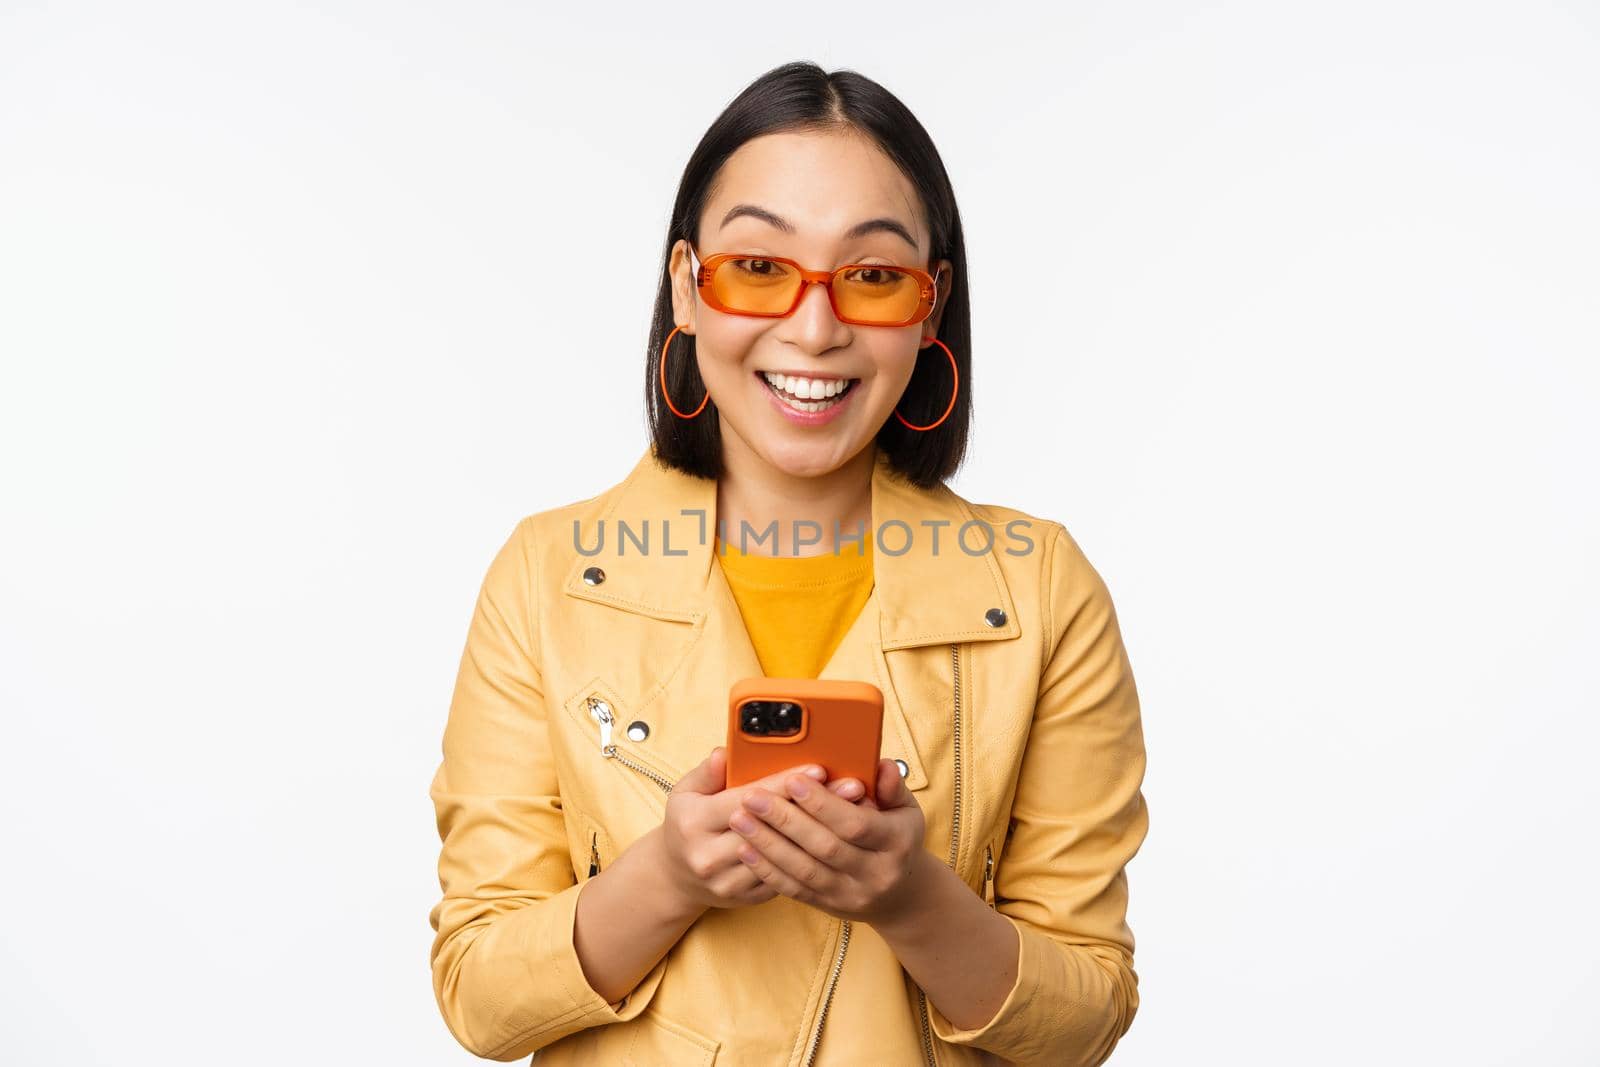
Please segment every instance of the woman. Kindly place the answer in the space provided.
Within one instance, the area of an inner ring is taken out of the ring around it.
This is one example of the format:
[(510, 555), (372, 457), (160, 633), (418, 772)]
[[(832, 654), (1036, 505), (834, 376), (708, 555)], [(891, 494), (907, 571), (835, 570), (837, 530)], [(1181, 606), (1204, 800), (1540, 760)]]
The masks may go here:
[[(943, 484), (962, 459), (971, 411), (969, 324), (963, 234), (946, 172), (924, 129), (894, 96), (864, 77), (797, 62), (768, 72), (728, 106), (690, 159), (675, 204), (646, 370), (652, 443), (625, 479), (595, 497), (524, 517), (490, 565), (472, 618), (432, 791), (442, 843), (431, 961), (437, 1002), (454, 1036), (475, 1054), (504, 1062), (537, 1052), (539, 1064), (1098, 1064), (1108, 1057), (1138, 1009), (1124, 867), (1147, 833), (1139, 702), (1108, 589), (1063, 526), (1011, 508), (969, 503)], [(725, 789), (726, 696), (733, 680), (760, 675), (868, 680), (886, 697), (874, 802), (860, 783), (806, 767)]]

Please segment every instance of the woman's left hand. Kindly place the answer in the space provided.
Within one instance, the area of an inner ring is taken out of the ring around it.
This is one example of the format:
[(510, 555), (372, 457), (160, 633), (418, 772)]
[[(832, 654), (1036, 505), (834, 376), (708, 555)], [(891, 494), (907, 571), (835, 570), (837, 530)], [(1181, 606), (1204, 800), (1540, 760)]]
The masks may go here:
[(761, 879), (779, 893), (841, 918), (871, 923), (893, 919), (915, 898), (916, 884), (923, 870), (925, 819), (913, 794), (905, 787), (894, 760), (880, 759), (877, 767), (876, 802), (836, 795), (829, 787), (797, 774), (785, 778), (786, 797), (757, 787), (742, 797), (741, 808), (730, 816), (729, 826), (745, 838), (739, 855)]

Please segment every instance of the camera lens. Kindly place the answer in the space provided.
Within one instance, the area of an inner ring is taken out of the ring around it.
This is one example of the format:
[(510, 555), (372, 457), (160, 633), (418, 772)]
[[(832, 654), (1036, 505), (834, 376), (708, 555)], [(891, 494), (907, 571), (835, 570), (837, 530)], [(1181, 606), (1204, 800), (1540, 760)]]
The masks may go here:
[(742, 728), (747, 734), (760, 735), (767, 733), (766, 717), (764, 711), (767, 702), (759, 701), (749, 701), (743, 706), (742, 715)]

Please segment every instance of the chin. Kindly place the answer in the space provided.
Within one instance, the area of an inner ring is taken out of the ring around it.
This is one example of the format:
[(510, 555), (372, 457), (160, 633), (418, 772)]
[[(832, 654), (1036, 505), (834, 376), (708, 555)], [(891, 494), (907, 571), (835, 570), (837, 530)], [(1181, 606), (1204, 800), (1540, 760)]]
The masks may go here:
[(860, 451), (860, 447), (852, 447), (840, 441), (819, 441), (808, 442), (772, 442), (760, 450), (763, 457), (777, 469), (792, 477), (816, 477), (830, 473), (846, 463)]

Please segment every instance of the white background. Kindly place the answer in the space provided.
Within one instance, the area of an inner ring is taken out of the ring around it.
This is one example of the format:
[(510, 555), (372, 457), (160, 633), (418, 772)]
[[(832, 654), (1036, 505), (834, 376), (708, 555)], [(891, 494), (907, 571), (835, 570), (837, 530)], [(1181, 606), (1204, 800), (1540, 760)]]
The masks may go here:
[[(1129, 869), (1142, 1006), (1115, 1064), (1580, 1064), (1600, 1061), (1596, 840), (1597, 643), (1596, 359), (1600, 354), (1600, 12), (1594, 4), (1472, 3), (933, 5), (669, 5), (580, 16), (509, 4), (31, 4), (0, 0), (0, 685), (6, 849), (0, 893), (0, 1060), (17, 1064), (467, 1064), (434, 1006), (427, 962), (438, 843), (427, 793), (477, 582), (518, 518), (613, 485), (645, 447), (641, 369), (669, 207), (684, 161), (710, 121), (749, 80), (791, 58), (862, 71), (900, 95), (936, 138), (956, 186), (971, 256), (977, 434), (957, 491), (1065, 521), (1113, 589), (1144, 702), (1151, 835)], [(585, 251), (604, 255), (623, 308), (588, 302), (565, 268)]]

